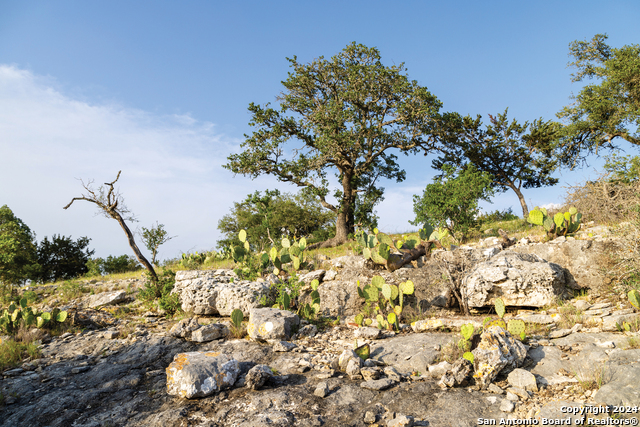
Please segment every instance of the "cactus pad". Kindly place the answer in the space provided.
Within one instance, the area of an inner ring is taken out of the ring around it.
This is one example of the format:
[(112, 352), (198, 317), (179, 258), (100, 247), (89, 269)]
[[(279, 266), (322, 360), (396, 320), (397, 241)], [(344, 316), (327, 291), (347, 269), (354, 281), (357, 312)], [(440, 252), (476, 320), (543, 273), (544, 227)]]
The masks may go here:
[(635, 289), (628, 292), (628, 299), (629, 301), (635, 309), (640, 310), (640, 292), (639, 292)]
[(377, 275), (372, 278), (372, 282), (371, 284), (377, 288), (381, 288), (384, 285), (385, 281), (383, 277)]
[(558, 230), (564, 228), (564, 224), (565, 218), (563, 213), (559, 212), (553, 217), (553, 219), (555, 224)]
[(504, 317), (505, 313), (505, 306), (504, 301), (500, 298), (496, 298), (494, 302), (495, 308), (497, 314), (501, 319)]
[(246, 242), (246, 239), (247, 235), (246, 230), (242, 229), (244, 230), (240, 230), (239, 235), (239, 239), (242, 243)]
[(465, 324), (461, 326), (461, 333), (464, 339), (466, 340), (470, 340), (473, 335), (474, 331), (474, 326), (471, 324)]
[(503, 319), (497, 319), (488, 323), (485, 328), (488, 328), (492, 326), (500, 326), (501, 328), (506, 329), (506, 325)]
[(466, 359), (472, 363), (473, 365), (474, 361), (474, 357), (473, 353), (469, 352), (465, 352), (462, 357), (465, 359)]
[(530, 211), (529, 215), (528, 222), (535, 225), (543, 225), (544, 218), (544, 214), (539, 210), (535, 209), (531, 211)]
[(243, 312), (239, 309), (234, 309), (231, 314), (231, 319), (234, 326), (238, 329), (240, 329), (242, 325), (242, 322), (244, 317)]
[(524, 321), (519, 319), (511, 319), (507, 324), (507, 329), (509, 333), (515, 337), (523, 337), (525, 333), (526, 326)]

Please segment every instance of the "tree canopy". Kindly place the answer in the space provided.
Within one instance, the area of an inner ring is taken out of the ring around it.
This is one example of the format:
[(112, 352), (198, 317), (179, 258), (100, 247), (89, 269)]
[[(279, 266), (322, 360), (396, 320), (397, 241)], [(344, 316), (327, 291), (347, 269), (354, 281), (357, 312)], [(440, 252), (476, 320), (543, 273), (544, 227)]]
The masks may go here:
[(640, 44), (626, 45), (621, 48), (612, 48), (605, 43), (608, 38), (606, 34), (597, 34), (589, 41), (574, 41), (569, 45), (570, 55), (574, 60), (568, 64), (578, 69), (572, 76), (572, 82), (596, 79), (595, 83), (586, 84), (577, 95), (572, 96), (574, 103), (563, 108), (557, 115), (568, 123), (563, 131), (562, 152), (562, 159), (565, 164), (574, 165), (588, 154), (594, 153), (600, 148), (616, 148), (615, 139), (622, 139), (634, 144), (640, 144), (640, 136), (637, 129), (640, 124)]
[(558, 162), (554, 151), (554, 145), (557, 140), (560, 124), (540, 119), (520, 125), (515, 119), (510, 122), (507, 117), (508, 108), (503, 113), (496, 116), (489, 115), (490, 123), (483, 129), (480, 115), (474, 119), (469, 116), (458, 118), (457, 123), (450, 130), (453, 135), (445, 146), (443, 154), (433, 162), (433, 168), (440, 169), (446, 164), (460, 167), (466, 163), (471, 163), (478, 171), (487, 172), (492, 177), (492, 187), (497, 191), (502, 192), (510, 189), (514, 191), (519, 199), (524, 217), (528, 217), (529, 211), (521, 188), (537, 188), (556, 184), (559, 180), (550, 176), (557, 167)]
[(240, 230), (246, 230), (248, 243), (257, 251), (263, 250), (272, 244), (279, 242), (282, 234), (299, 238), (303, 236), (310, 242), (323, 240), (328, 236), (334, 215), (322, 207), (315, 197), (304, 192), (294, 195), (283, 193), (277, 190), (266, 190), (263, 196), (259, 191), (248, 195), (242, 202), (234, 202), (234, 206), (229, 214), (225, 215), (218, 223), (218, 228), (223, 234), (224, 238), (218, 241), (217, 246), (221, 248), (240, 245), (238, 234)]
[(75, 242), (69, 237), (58, 235), (53, 235), (50, 241), (46, 236), (39, 244), (37, 250), (38, 261), (41, 267), (38, 277), (38, 281), (42, 283), (51, 281), (54, 282), (61, 279), (66, 280), (74, 278), (88, 272), (87, 263), (95, 251), (88, 249), (90, 239), (86, 237), (81, 237)]
[(478, 171), (473, 164), (467, 164), (459, 169), (447, 164), (442, 166), (443, 175), (434, 178), (434, 183), (426, 186), (422, 196), (414, 195), (414, 212), (416, 216), (415, 220), (409, 222), (415, 225), (428, 224), (445, 228), (460, 241), (464, 242), (469, 230), (476, 227), (479, 212), (478, 203), (480, 199), (488, 201), (493, 192), (491, 186), (492, 178), (487, 172)]
[(157, 255), (159, 247), (165, 243), (177, 236), (169, 236), (167, 231), (164, 228), (164, 224), (157, 223), (148, 229), (142, 226), (141, 238), (143, 242), (146, 247), (152, 254), (152, 258), (151, 263), (157, 266)]
[[(439, 127), (441, 103), (428, 90), (406, 76), (404, 65), (384, 66), (379, 51), (354, 42), (328, 60), (321, 57), (307, 64), (298, 62), (297, 58), (288, 59), (292, 70), (283, 84), (284, 90), (278, 98), (279, 109), (250, 103), (249, 110), (252, 115), (250, 125), (258, 128), (242, 144), (243, 151), (228, 157), (227, 169), (254, 178), (262, 174), (272, 174), (279, 180), (303, 187), (319, 198), (321, 205), (336, 214), (336, 236), (324, 244), (328, 246), (343, 243), (354, 230), (357, 204), (366, 211), (381, 199), (384, 189), (377, 184), (380, 178), (394, 179), (399, 182), (405, 179), (405, 174), (396, 161), (398, 157), (388, 151), (395, 148), (405, 153), (431, 149), (436, 143), (435, 135)], [(327, 172), (334, 169), (339, 183), (332, 195), (338, 200), (334, 205), (327, 200), (330, 190)]]
[(31, 230), (20, 218), (16, 217), (12, 211), (7, 205), (3, 205), (0, 209), (0, 283), (3, 289), (2, 297), (6, 297), (7, 286), (10, 290), (13, 284), (20, 284), (35, 277), (39, 269), (37, 259), (35, 235)]

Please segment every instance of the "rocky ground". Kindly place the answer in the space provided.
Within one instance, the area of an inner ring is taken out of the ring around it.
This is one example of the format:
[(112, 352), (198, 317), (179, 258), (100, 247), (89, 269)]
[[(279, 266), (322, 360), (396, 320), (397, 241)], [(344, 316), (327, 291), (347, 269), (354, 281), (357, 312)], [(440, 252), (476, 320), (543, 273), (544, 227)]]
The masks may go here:
[[(0, 424), (7, 426), (252, 426), (465, 426), (490, 425), (491, 421), (534, 419), (573, 419), (569, 425), (579, 425), (585, 414), (572, 416), (567, 411), (591, 406), (596, 408), (624, 406), (624, 413), (588, 415), (592, 418), (637, 421), (640, 402), (640, 338), (637, 315), (625, 302), (577, 298), (565, 303), (580, 310), (584, 324), (562, 325), (556, 308), (545, 312), (513, 311), (506, 316), (526, 317), (529, 324), (539, 324), (539, 329), (527, 335), (526, 357), (517, 373), (524, 370), (523, 377), (500, 375), (484, 390), (472, 380), (451, 388), (443, 384), (443, 376), (453, 368), (445, 361), (460, 338), (459, 326), (468, 322), (482, 324), (483, 317), (461, 318), (454, 316), (436, 317), (402, 327), (400, 333), (353, 327), (350, 316), (321, 330), (304, 322), (288, 342), (225, 338), (204, 342), (193, 341), (191, 335), (179, 332), (185, 325), (222, 323), (221, 330), (230, 326), (226, 319), (207, 314), (185, 320), (177, 327), (178, 319), (166, 319), (153, 312), (136, 315), (139, 303), (117, 290), (129, 288), (133, 292), (142, 284), (138, 279), (117, 283), (97, 283), (90, 285), (107, 292), (72, 301), (68, 308), (77, 326), (75, 332), (43, 339), (41, 358), (2, 373), (0, 391), (4, 398)], [(237, 362), (237, 376), (230, 387), (205, 397), (186, 399), (169, 394), (167, 375), (176, 355), (191, 352), (225, 355)], [(370, 343), (370, 358), (355, 370), (343, 356), (351, 351), (357, 338), (358, 344)], [(635, 326), (621, 333), (612, 320), (625, 320)], [(114, 309), (118, 304), (132, 311), (127, 316)], [(255, 373), (258, 365), (266, 365), (258, 382)], [(533, 373), (533, 383), (524, 380)]]

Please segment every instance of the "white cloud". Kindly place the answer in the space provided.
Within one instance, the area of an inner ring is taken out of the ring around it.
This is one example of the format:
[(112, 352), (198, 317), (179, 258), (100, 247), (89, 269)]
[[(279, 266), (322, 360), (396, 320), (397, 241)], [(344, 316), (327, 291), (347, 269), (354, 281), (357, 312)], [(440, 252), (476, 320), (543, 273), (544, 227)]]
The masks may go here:
[(160, 257), (173, 257), (186, 250), (212, 248), (218, 237), (217, 222), (228, 211), (232, 204), (254, 188), (263, 189), (275, 181), (267, 178), (253, 182), (241, 177), (234, 180), (232, 173), (222, 168), (227, 156), (236, 150), (240, 141), (217, 133), (213, 123), (199, 121), (188, 115), (159, 116), (113, 103), (99, 105), (71, 98), (57, 88), (55, 81), (12, 66), (0, 65), (0, 205), (6, 204), (37, 233), (39, 239), (56, 234), (90, 237), (97, 256), (116, 255), (130, 252), (125, 236), (115, 221), (93, 216), (95, 206), (85, 202), (76, 202), (67, 212), (61, 208), (83, 191), (79, 179), (94, 179), (97, 186), (114, 179), (119, 169), (123, 171), (118, 185), (130, 209), (137, 215), (141, 225), (148, 227), (157, 220), (171, 233), (179, 236), (161, 249)]

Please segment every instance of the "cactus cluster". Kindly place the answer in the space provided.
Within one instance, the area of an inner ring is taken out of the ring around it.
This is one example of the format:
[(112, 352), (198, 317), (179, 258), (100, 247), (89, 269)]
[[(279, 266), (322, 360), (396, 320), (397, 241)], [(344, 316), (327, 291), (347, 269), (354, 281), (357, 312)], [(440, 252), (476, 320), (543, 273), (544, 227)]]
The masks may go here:
[(636, 310), (640, 310), (640, 292), (639, 292), (635, 289), (628, 292), (628, 299), (629, 301)]
[(196, 252), (192, 254), (188, 253), (183, 253), (181, 256), (180, 266), (183, 268), (190, 269), (197, 268), (202, 265), (206, 265), (218, 260), (223, 260), (232, 258), (232, 248), (229, 248), (222, 251), (218, 251), (214, 250), (207, 252), (200, 253)]
[(306, 249), (306, 240), (303, 236), (299, 241), (294, 241), (293, 243), (287, 238), (283, 238), (281, 243), (282, 248), (278, 251), (277, 247), (271, 247), (271, 248), (267, 256), (262, 256), (263, 260), (270, 261), (273, 263), (274, 267), (273, 272), (277, 275), (281, 271), (284, 264), (289, 264), (293, 269), (297, 271), (305, 266), (304, 250)]
[(298, 314), (307, 319), (314, 319), (318, 314), (320, 310), (320, 296), (318, 291), (319, 281), (315, 278), (310, 284), (312, 291), (310, 297), (313, 302), (302, 305), (299, 309)]
[(17, 306), (13, 301), (7, 308), (5, 308), (0, 316), (0, 328), (8, 333), (12, 333), (18, 329), (21, 323), (28, 327), (33, 326), (40, 328), (47, 326), (51, 326), (57, 323), (63, 323), (67, 318), (67, 312), (55, 308), (50, 312), (40, 312), (28, 306), (28, 302), (26, 298), (22, 298)]
[[(401, 283), (397, 286), (392, 284), (387, 284), (382, 276), (374, 276), (370, 284), (368, 284), (361, 288), (358, 281), (357, 291), (360, 297), (364, 299), (369, 306), (373, 306), (374, 312), (379, 312), (376, 317), (379, 328), (386, 329), (393, 327), (398, 328), (399, 317), (402, 312), (404, 304), (404, 296), (414, 294), (414, 286), (413, 282), (409, 280)], [(361, 313), (356, 316), (355, 321), (359, 326), (365, 325), (370, 326), (373, 320), (369, 319), (365, 319), (365, 315)], [(399, 301), (396, 306), (396, 299)]]
[(448, 230), (440, 228), (436, 229), (426, 223), (423, 228), (419, 230), (419, 238), (415, 236), (404, 236), (394, 242), (392, 238), (388, 235), (379, 231), (378, 228), (374, 229), (374, 234), (369, 234), (361, 230), (356, 233), (355, 237), (365, 259), (370, 259), (376, 264), (386, 265), (391, 253), (398, 253), (402, 250), (409, 250), (414, 248), (423, 241), (440, 241), (448, 235)]
[(578, 212), (576, 208), (572, 206), (566, 213), (558, 212), (553, 217), (549, 216), (547, 210), (544, 208), (535, 207), (529, 214), (528, 222), (535, 225), (543, 226), (545, 230), (550, 236), (555, 237), (562, 235), (566, 235), (575, 233), (580, 229), (581, 225), (582, 214)]

